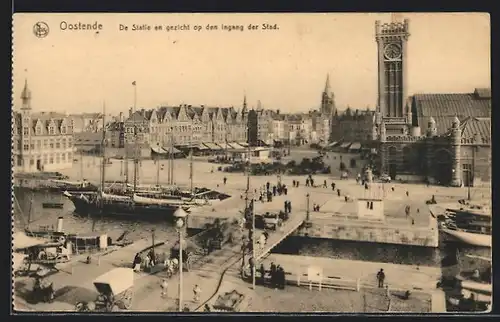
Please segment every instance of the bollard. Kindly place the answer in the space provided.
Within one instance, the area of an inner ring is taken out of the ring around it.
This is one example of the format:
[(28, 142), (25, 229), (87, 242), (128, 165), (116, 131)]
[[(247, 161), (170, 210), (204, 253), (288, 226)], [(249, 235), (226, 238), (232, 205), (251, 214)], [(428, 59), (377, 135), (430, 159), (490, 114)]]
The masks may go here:
[(301, 285), (300, 281), (301, 277), (299, 273), (297, 276), (297, 286), (300, 286)]
[(356, 283), (356, 291), (359, 292), (360, 290), (360, 278), (357, 278)]
[(387, 297), (390, 297), (390, 292), (388, 284), (386, 286), (386, 293)]
[(100, 257), (102, 256), (98, 256), (98, 264), (97, 262), (98, 266), (100, 266)]

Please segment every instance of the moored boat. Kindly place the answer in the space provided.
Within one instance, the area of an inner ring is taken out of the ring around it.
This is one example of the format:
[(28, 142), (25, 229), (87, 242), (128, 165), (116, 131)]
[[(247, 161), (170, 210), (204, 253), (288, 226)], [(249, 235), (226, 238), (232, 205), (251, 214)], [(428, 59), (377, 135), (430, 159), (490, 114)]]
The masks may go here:
[(485, 209), (469, 208), (462, 208), (460, 209), (447, 209), (447, 214), (441, 224), (440, 228), (444, 233), (463, 243), (470, 245), (484, 247), (492, 247), (491, 226), (491, 212)]

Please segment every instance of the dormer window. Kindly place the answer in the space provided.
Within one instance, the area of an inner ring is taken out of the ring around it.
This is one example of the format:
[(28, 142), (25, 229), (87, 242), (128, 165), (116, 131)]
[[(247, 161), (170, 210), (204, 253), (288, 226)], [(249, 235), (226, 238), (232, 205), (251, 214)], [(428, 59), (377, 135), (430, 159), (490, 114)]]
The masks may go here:
[(49, 129), (49, 133), (50, 135), (54, 135), (55, 133), (55, 128), (52, 126), (50, 126)]
[(67, 128), (66, 130), (66, 126), (62, 126), (61, 128), (61, 132), (62, 134), (66, 134)]
[(42, 128), (39, 126), (37, 126), (36, 129), (36, 134), (39, 135), (42, 133)]
[(24, 127), (23, 130), (23, 135), (29, 135), (29, 127)]

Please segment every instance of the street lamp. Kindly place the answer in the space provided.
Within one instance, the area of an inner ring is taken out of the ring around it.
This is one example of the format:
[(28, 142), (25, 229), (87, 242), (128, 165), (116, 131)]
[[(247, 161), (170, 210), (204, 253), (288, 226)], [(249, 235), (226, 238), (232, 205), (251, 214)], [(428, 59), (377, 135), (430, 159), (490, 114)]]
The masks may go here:
[(182, 236), (182, 232), (185, 225), (185, 218), (187, 217), (187, 213), (180, 207), (174, 212), (174, 216), (176, 219), (176, 226), (179, 236), (179, 302), (178, 300), (179, 306), (179, 311), (182, 311), (183, 307), (182, 306), (183, 284), (183, 249), (182, 244), (183, 240)]
[(307, 200), (307, 204), (306, 217), (306, 221), (309, 222), (310, 220), (310, 204), (309, 206), (310, 200), (310, 195), (308, 192), (306, 196)]

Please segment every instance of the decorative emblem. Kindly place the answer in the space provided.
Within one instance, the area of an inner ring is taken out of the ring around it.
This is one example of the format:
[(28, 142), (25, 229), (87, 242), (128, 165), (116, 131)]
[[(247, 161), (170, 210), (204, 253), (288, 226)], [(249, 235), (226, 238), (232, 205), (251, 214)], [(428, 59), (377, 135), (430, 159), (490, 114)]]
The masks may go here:
[(37, 38), (43, 38), (47, 36), (49, 32), (49, 26), (44, 22), (37, 22), (33, 27), (33, 32)]
[(386, 59), (393, 60), (395, 60), (401, 58), (401, 48), (399, 45), (395, 44), (389, 44), (385, 46), (384, 52)]

